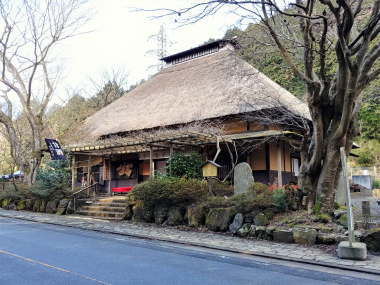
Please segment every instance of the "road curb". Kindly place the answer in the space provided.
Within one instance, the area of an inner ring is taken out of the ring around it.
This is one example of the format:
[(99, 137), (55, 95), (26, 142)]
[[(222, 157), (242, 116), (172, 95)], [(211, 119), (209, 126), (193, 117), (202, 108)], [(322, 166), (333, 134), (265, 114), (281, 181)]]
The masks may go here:
[(264, 253), (260, 252), (248, 251), (243, 251), (233, 248), (202, 243), (196, 242), (186, 242), (173, 239), (169, 238), (159, 237), (154, 237), (146, 235), (132, 233), (128, 233), (112, 230), (108, 230), (96, 229), (84, 226), (78, 225), (72, 225), (54, 222), (45, 221), (41, 221), (37, 219), (33, 218), (22, 217), (18, 217), (7, 215), (0, 213), (0, 216), (10, 218), (35, 222), (45, 224), (55, 225), (68, 227), (97, 232), (121, 235), (135, 238), (173, 243), (190, 246), (194, 246), (203, 248), (224, 251), (234, 253), (267, 258), (303, 264), (313, 265), (326, 267), (334, 269), (346, 270), (352, 272), (371, 274), (380, 276), (380, 271), (376, 270), (362, 268), (336, 264), (327, 262), (310, 260), (285, 256)]

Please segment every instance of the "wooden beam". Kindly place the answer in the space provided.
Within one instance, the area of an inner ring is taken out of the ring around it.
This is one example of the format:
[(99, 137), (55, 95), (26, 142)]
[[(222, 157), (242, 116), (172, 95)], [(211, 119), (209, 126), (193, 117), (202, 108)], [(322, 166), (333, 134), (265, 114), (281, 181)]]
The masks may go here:
[(278, 186), (281, 187), (283, 186), (282, 175), (282, 152), (282, 144), (280, 141), (278, 144), (277, 158), (278, 166), (277, 164), (278, 172)]
[(153, 148), (151, 145), (149, 149), (150, 155), (150, 159), (149, 157), (150, 163), (150, 175), (153, 179), (155, 175), (154, 174), (154, 167), (153, 152)]

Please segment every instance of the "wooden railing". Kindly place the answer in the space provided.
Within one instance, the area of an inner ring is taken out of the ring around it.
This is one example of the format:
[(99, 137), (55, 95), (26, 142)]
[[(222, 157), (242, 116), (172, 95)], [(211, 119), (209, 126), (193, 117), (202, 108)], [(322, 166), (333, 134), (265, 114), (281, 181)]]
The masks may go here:
[(74, 213), (76, 210), (77, 199), (80, 197), (83, 198), (91, 198), (95, 200), (97, 192), (97, 187), (98, 183), (97, 182), (93, 184), (80, 189), (79, 191), (75, 192), (71, 195), (72, 197)]

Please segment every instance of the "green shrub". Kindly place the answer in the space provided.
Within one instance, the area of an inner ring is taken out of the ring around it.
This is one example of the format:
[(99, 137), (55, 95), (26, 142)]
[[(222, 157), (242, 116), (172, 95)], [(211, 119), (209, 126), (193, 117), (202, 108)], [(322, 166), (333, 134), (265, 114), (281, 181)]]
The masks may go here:
[(380, 180), (374, 180), (373, 183), (373, 188), (376, 189), (380, 189)]
[(177, 177), (194, 178), (201, 178), (201, 167), (203, 163), (201, 156), (197, 153), (193, 152), (189, 154), (176, 153), (168, 160), (166, 170), (169, 176)]
[(273, 191), (273, 197), (272, 195), (273, 200), (273, 204), (278, 210), (282, 211), (286, 211), (288, 207), (287, 198), (287, 196), (285, 190), (281, 189), (277, 189)]
[(235, 195), (227, 198), (223, 197), (208, 197), (206, 201), (203, 203), (208, 209), (215, 208), (223, 208), (234, 207), (238, 212), (245, 213), (249, 213), (255, 210), (262, 210), (268, 208), (272, 206), (272, 195), (270, 191), (269, 192), (265, 185), (265, 188), (260, 185), (259, 190), (255, 189), (253, 192), (252, 189), (247, 193)]
[(11, 183), (7, 183), (3, 192), (3, 190), (0, 191), (0, 200), (5, 199), (15, 200), (24, 199), (30, 198), (30, 195), (29, 186), (24, 184), (17, 184), (15, 188), (15, 185)]
[(321, 208), (322, 206), (320, 201), (318, 200), (317, 200), (313, 207), (313, 214), (318, 215), (322, 214), (321, 213)]
[(254, 203), (262, 208), (272, 207), (273, 198), (272, 200), (272, 194), (267, 185), (260, 183), (254, 183), (247, 193), (248, 197), (253, 197)]
[(249, 194), (240, 194), (232, 197), (230, 199), (232, 202), (237, 211), (244, 214), (247, 213), (251, 212), (255, 209), (262, 207), (261, 203), (258, 203), (257, 198)]
[(359, 156), (356, 160), (359, 165), (362, 166), (366, 167), (374, 165), (374, 164), (376, 161), (376, 159), (373, 153), (369, 151), (367, 150), (369, 149), (360, 149), (355, 152), (357, 152)]
[(23, 198), (24, 197), (20, 193), (13, 190), (7, 190), (0, 192), (0, 200), (6, 199), (13, 200), (18, 200)]
[[(225, 208), (234, 206), (235, 204), (232, 198), (228, 198), (215, 196), (211, 196), (207, 198), (207, 199), (203, 204), (207, 209), (218, 208)], [(242, 195), (244, 194), (239, 194), (241, 195), (237, 195), (238, 196)], [(236, 196), (235, 195), (235, 200), (236, 198)]]
[(68, 163), (68, 160), (64, 160), (54, 161), (52, 160), (47, 163), (45, 167), (41, 167), (38, 171), (36, 179), (36, 183), (31, 187), (32, 194), (39, 198), (45, 199), (56, 198), (63, 198), (66, 194), (70, 187), (71, 178), (71, 174)]
[(217, 180), (215, 180), (212, 187), (213, 192), (216, 196), (220, 196), (222, 197), (226, 196), (229, 197), (233, 195), (234, 194), (234, 190), (232, 185), (227, 182), (221, 182)]
[(327, 214), (321, 214), (317, 215), (317, 217), (318, 221), (324, 223), (328, 223), (332, 221), (332, 218)]
[(142, 201), (146, 210), (153, 210), (155, 205), (164, 205), (168, 206), (181, 205), (188, 205), (203, 199), (207, 196), (207, 186), (206, 182), (201, 180), (170, 177), (161, 177), (152, 179), (140, 184), (136, 185), (133, 189), (130, 195), (131, 195), (135, 201)]
[(265, 194), (270, 194), (268, 186), (265, 184), (257, 182), (255, 182), (255, 184), (254, 182), (248, 192), (251, 193), (256, 196), (258, 195)]

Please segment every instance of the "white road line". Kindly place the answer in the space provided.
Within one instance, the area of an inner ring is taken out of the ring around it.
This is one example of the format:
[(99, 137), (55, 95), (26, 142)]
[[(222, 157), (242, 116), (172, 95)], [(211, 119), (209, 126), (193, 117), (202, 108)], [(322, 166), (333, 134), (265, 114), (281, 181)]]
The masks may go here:
[(16, 222), (0, 222), (0, 226), (1, 224), (8, 225), (27, 225), (30, 223)]
[(37, 264), (48, 268), (67, 273), (75, 275), (84, 279), (90, 280), (100, 284), (107, 285), (111, 285), (111, 283), (104, 282), (88, 276), (78, 273), (59, 267), (42, 262), (29, 258), (18, 255), (4, 250), (0, 250), (0, 254), (11, 256), (25, 261), (31, 263)]

